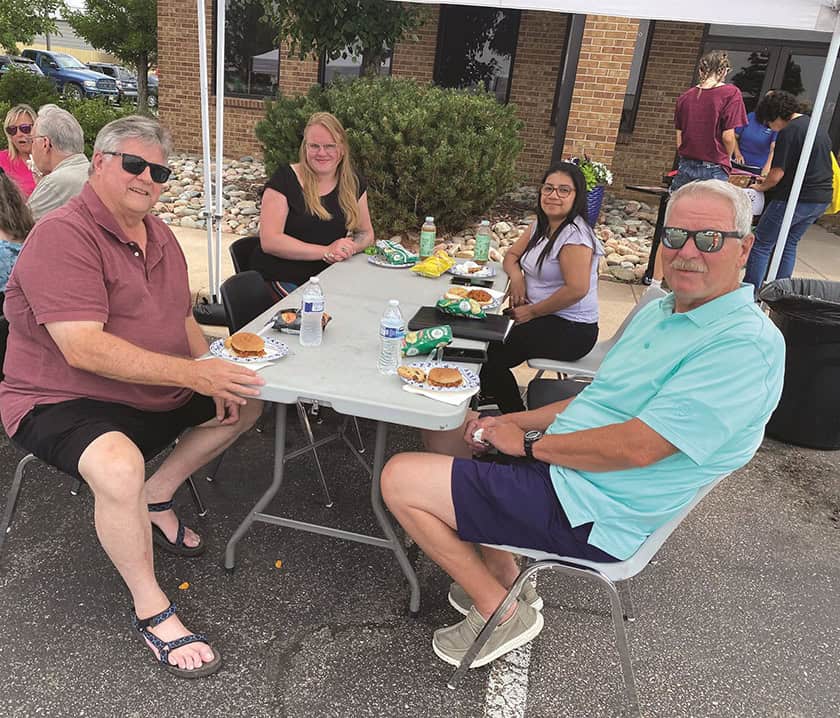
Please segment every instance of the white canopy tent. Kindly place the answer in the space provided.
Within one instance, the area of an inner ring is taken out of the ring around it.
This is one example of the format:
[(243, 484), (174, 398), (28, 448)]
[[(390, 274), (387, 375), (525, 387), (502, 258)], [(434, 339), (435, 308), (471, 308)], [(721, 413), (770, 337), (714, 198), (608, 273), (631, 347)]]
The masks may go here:
[[(811, 116), (818, 120), (822, 114), (840, 46), (840, 0), (741, 0), (737, 3), (727, 0), (606, 0), (412, 0), (421, 3), (472, 5), (510, 9), (550, 11), (584, 15), (600, 15), (643, 19), (725, 24), (738, 26), (795, 29), (831, 33), (831, 41)], [(211, 181), (206, 22), (206, 0), (198, 0), (199, 47), (203, 151), (211, 298), (216, 302), (220, 283), (221, 223), (223, 203), (224, 62), (216, 62), (216, 183), (213, 189)], [(779, 237), (767, 278), (775, 279), (819, 122), (810, 122)], [(224, 58), (226, 0), (216, 0), (217, 39), (215, 56)], [(215, 188), (215, 212), (213, 206), (213, 190)]]

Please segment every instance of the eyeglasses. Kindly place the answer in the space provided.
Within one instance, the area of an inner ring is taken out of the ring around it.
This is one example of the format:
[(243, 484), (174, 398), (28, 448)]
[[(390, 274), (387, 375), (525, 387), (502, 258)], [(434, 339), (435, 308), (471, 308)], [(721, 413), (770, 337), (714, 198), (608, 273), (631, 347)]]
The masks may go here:
[(149, 162), (140, 156), (121, 152), (104, 151), (102, 154), (122, 157), (122, 169), (133, 175), (138, 176), (142, 174), (148, 166), (150, 174), (152, 181), (159, 184), (165, 183), (170, 177), (172, 170), (166, 166)]
[(554, 193), (556, 193), (558, 197), (565, 198), (569, 196), (574, 192), (574, 188), (566, 185), (554, 186), (550, 184), (543, 184), (540, 189), (542, 195), (547, 197)]
[(12, 125), (5, 127), (6, 133), (10, 136), (15, 136), (19, 129), (22, 134), (27, 135), (31, 133), (33, 126), (30, 122), (26, 124)]
[(722, 250), (725, 238), (742, 238), (743, 235), (735, 231), (724, 231), (709, 229), (692, 231), (675, 227), (665, 227), (663, 230), (662, 243), (666, 248), (677, 250), (681, 249), (689, 239), (693, 239), (698, 250), (705, 253), (713, 253)]
[(316, 154), (322, 150), (329, 154), (333, 154), (337, 152), (338, 145), (334, 143), (327, 144), (311, 143), (307, 142), (306, 146), (309, 151)]

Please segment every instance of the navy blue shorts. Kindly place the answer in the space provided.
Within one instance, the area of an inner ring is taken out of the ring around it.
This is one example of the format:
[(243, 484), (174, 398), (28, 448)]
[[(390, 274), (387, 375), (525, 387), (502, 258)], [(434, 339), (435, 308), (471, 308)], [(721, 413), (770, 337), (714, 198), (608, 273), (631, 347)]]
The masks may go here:
[(600, 549), (587, 543), (592, 526), (591, 522), (572, 528), (553, 488), (548, 464), (536, 461), (518, 461), (508, 464), (454, 458), (452, 467), (451, 488), (456, 517), (458, 535), (462, 540), (474, 543), (501, 544), (533, 549), (600, 562), (613, 562), (619, 560)]

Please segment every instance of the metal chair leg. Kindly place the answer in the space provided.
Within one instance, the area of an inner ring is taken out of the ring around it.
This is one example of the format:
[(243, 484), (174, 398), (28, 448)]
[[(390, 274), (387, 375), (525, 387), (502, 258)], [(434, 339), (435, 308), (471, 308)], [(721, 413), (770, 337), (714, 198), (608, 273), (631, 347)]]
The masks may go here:
[(224, 451), (211, 462), (208, 465), (208, 470), (205, 479), (209, 482), (214, 482), (218, 471), (224, 458), (226, 451)]
[(0, 551), (1, 551), (12, 521), (16, 507), (24, 470), (27, 465), (36, 458), (33, 454), (28, 454), (18, 463), (7, 498), (2, 519), (0, 522)]
[(628, 622), (634, 622), (636, 619), (635, 610), (632, 595), (631, 584), (630, 580), (625, 580), (618, 583), (617, 586), (624, 611), (624, 619)]
[[(325, 500), (325, 507), (332, 507), (333, 504), (316, 448), (313, 445), (311, 450), (316, 464), (318, 474)], [(296, 406), (302, 424), (308, 440), (310, 444), (314, 444), (315, 440), (306, 410), (301, 402), (297, 402)]]
[(203, 502), (194, 480), (192, 476), (187, 476), (186, 483), (188, 487), (197, 512), (200, 517), (206, 516), (208, 512)]
[(355, 428), (356, 435), (358, 440), (358, 453), (363, 454), (365, 451), (365, 447), (362, 438), (358, 421), (357, 417), (351, 417)]

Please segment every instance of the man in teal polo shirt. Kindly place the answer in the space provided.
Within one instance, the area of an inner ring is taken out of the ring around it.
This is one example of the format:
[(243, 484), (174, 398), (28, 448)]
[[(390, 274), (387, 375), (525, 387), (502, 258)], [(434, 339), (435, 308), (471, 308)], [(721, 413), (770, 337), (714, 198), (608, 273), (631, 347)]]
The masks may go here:
[[(625, 560), (656, 530), (689, 503), (701, 487), (749, 462), (762, 441), (764, 426), (781, 396), (784, 366), (784, 342), (778, 330), (753, 302), (753, 287), (739, 281), (752, 244), (750, 202), (744, 193), (723, 181), (709, 180), (687, 184), (671, 196), (661, 248), (666, 279), (673, 293), (642, 308), (605, 359), (593, 383), (575, 398), (530, 411), (483, 419), (471, 412), (462, 428), (426, 438), (431, 453), (400, 454), (389, 461), (382, 473), (382, 491), (389, 508), (418, 545), (454, 579), (448, 600), (466, 619), (434, 633), (433, 648), (440, 659), (457, 665), (488, 618), (500, 604), (519, 572), (512, 554), (482, 547), (480, 556), (472, 544), (504, 544), (601, 561)], [(528, 583), (472, 665), (481, 666), (534, 638), (542, 629), (542, 600)], [(509, 456), (528, 459), (505, 464), (471, 459), (490, 445)]]

